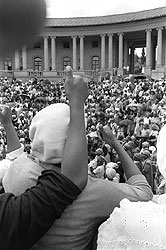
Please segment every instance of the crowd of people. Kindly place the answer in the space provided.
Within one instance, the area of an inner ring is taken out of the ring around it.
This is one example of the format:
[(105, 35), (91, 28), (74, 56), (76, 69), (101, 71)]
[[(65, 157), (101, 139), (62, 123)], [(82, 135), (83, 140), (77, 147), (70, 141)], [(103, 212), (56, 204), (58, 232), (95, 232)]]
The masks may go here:
[[(164, 193), (165, 181), (158, 170), (156, 158), (156, 144), (159, 131), (166, 122), (166, 111), (165, 107), (166, 101), (166, 80), (162, 79), (158, 80), (148, 79), (142, 77), (142, 79), (116, 77), (110, 78), (101, 78), (101, 81), (96, 82), (91, 79), (88, 83), (89, 89), (89, 95), (85, 104), (86, 128), (86, 132), (88, 143), (88, 152), (89, 174), (95, 178), (106, 178), (111, 181), (126, 182), (122, 165), (114, 149), (105, 143), (102, 139), (98, 129), (99, 124), (108, 125), (111, 129), (113, 133), (136, 164), (142, 173), (146, 176), (147, 180), (151, 187), (154, 194)], [(24, 81), (17, 79), (10, 80), (5, 77), (0, 80), (1, 103), (10, 105), (12, 110), (12, 121), (21, 143), (24, 145), (24, 150), (29, 153), (31, 149), (31, 141), (29, 137), (29, 127), (33, 117), (42, 109), (47, 106), (54, 103), (69, 103), (65, 93), (64, 81), (57, 81), (57, 82), (35, 78)], [(1, 149), (0, 153), (1, 159), (5, 158), (6, 152), (6, 137), (4, 129), (2, 125), (0, 132), (0, 143)]]
[[(56, 219), (46, 234), (38, 241), (39, 237), (34, 233), (33, 242), (25, 238), (28, 248), (34, 244), (33, 249), (81, 249), (105, 249), (110, 249), (110, 243), (116, 248), (121, 242), (120, 237), (116, 240), (110, 237), (110, 232), (113, 237), (112, 228), (112, 220), (119, 205), (121, 214), (124, 208), (129, 206), (129, 211), (135, 213), (137, 209), (132, 211), (133, 204), (139, 204), (139, 200), (146, 208), (151, 201), (156, 195), (165, 193), (165, 172), (161, 170), (164, 159), (165, 130), (161, 136), (160, 134), (165, 122), (165, 80), (155, 81), (151, 79), (120, 78), (122, 77), (103, 78), (98, 83), (92, 80), (87, 83), (80, 76), (72, 77), (71, 66), (69, 71), (64, 81), (53, 82), (37, 78), (26, 81), (14, 79), (10, 82), (7, 78), (1, 79), (1, 103), (0, 108), (1, 134), (1, 162), (0, 177), (2, 189), (1, 193), (12, 193), (17, 196), (22, 194), (28, 189), (36, 185), (37, 181), (43, 170), (53, 170), (58, 173), (64, 173), (77, 187), (76, 197), (80, 191), (82, 191), (75, 201), (64, 210), (60, 218)], [(145, 236), (142, 240), (135, 242), (140, 246), (146, 244)], [(160, 210), (159, 204), (151, 206), (154, 211)], [(132, 248), (135, 243), (129, 235)], [(23, 248), (24, 242), (18, 241)], [(115, 222), (123, 224), (120, 220)], [(159, 136), (161, 142), (159, 146)], [(14, 246), (18, 246), (17, 241)], [(109, 239), (104, 241), (105, 237)]]

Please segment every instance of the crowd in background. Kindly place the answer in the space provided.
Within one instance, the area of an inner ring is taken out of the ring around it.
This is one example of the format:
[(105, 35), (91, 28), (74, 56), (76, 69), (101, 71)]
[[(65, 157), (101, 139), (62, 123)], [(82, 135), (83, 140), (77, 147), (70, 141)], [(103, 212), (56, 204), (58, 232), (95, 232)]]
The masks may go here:
[[(96, 82), (91, 79), (88, 83), (89, 87), (89, 96), (85, 106), (85, 110), (87, 126), (86, 129), (87, 133), (89, 160), (89, 174), (95, 178), (104, 178), (110, 181), (125, 182), (125, 178), (122, 165), (115, 151), (107, 144), (103, 141), (98, 129), (100, 123), (109, 126), (111, 130), (122, 144), (127, 152), (136, 164), (140, 170), (146, 177), (152, 189), (154, 194), (165, 193), (165, 181), (159, 172), (156, 160), (156, 144), (158, 134), (161, 128), (166, 122), (166, 79), (155, 80), (144, 78), (140, 79), (132, 78), (112, 77), (101, 78), (101, 81)], [(32, 119), (37, 112), (48, 105), (54, 103), (63, 102), (67, 103), (68, 101), (65, 95), (64, 82), (62, 81), (53, 82), (46, 80), (36, 78), (25, 81), (14, 79), (10, 80), (6, 77), (0, 79), (0, 103), (11, 105), (12, 111), (12, 120), (25, 151), (30, 152), (29, 127)], [(0, 158), (3, 159), (6, 153), (6, 138), (5, 131), (1, 125), (0, 130)]]

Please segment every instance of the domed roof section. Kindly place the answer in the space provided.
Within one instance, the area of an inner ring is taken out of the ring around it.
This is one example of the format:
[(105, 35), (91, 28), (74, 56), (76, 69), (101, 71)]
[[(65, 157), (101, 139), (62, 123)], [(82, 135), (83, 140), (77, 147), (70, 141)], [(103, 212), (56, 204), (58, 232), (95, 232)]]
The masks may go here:
[(71, 27), (86, 26), (103, 25), (121, 23), (132, 22), (136, 21), (145, 20), (166, 16), (166, 6), (164, 7), (163, 7), (147, 10), (136, 12), (125, 13), (121, 14), (117, 14), (102, 16), (84, 17), (64, 18), (47, 18), (45, 27)]

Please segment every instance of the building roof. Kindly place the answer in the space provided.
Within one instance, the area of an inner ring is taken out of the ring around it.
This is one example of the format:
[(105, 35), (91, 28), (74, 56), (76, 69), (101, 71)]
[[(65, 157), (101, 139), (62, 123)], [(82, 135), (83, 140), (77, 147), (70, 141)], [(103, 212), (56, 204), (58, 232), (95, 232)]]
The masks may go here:
[(101, 25), (112, 24), (121, 23), (132, 22), (136, 21), (145, 20), (166, 16), (166, 6), (164, 7), (163, 7), (147, 10), (137, 12), (133, 12), (121, 14), (116, 14), (103, 16), (85, 17), (64, 18), (47, 18), (45, 27), (68, 27), (87, 26)]

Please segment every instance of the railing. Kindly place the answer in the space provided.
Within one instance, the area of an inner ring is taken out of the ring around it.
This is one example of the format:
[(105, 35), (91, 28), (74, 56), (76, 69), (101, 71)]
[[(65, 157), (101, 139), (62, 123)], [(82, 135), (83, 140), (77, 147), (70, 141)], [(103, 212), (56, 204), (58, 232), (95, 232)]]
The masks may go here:
[[(39, 77), (51, 79), (53, 78), (62, 79), (65, 77), (65, 71), (61, 70), (53, 71), (37, 71), (32, 69), (28, 69), (26, 70), (13, 70), (9, 71), (5, 70), (0, 70), (0, 78), (2, 78), (6, 77), (11, 78), (13, 77), (22, 79), (23, 78), (32, 78), (36, 77), (41, 78)], [(107, 72), (98, 70), (86, 70), (82, 71), (78, 70), (79, 71), (74, 71), (75, 74), (81, 74), (81, 75), (89, 78), (93, 77), (97, 78), (100, 76), (105, 76)]]
[(86, 70), (84, 71), (85, 75), (92, 77), (95, 76), (99, 76), (100, 71), (98, 70)]
[(30, 77), (39, 77), (43, 76), (43, 71), (37, 71), (31, 70), (27, 70), (29, 78)]
[(22, 76), (27, 77), (39, 77), (43, 76), (43, 71), (37, 71), (31, 70), (23, 71), (19, 70), (21, 71), (16, 70), (18, 71), (14, 70), (12, 71), (4, 70), (0, 70), (0, 77), (3, 77), (1, 78), (6, 77), (10, 78), (13, 77), (24, 77)]
[[(77, 71), (74, 72), (76, 73), (80, 74), (78, 73), (85, 74), (87, 76), (91, 77), (95, 76), (99, 76), (100, 71), (98, 70), (84, 70), (83, 72)], [(57, 71), (56, 72), (57, 77), (64, 77), (65, 75), (65, 71), (59, 71), (61, 70)]]
[[(86, 76), (92, 77), (90, 76), (99, 76), (100, 71), (98, 70), (84, 70), (84, 71), (80, 73), (84, 73)], [(56, 70), (57, 76), (64, 77), (65, 76), (65, 72), (63, 71), (59, 71), (61, 70), (57, 71)], [(80, 71), (78, 71), (76, 72), (74, 73), (79, 73), (81, 72)]]
[[(61, 70), (53, 71), (39, 71), (31, 69), (26, 69), (28, 70), (0, 70), (0, 78), (5, 78), (3, 77), (11, 78), (16, 77), (14, 78), (23, 79), (33, 78), (35, 77), (49, 79), (55, 79), (53, 78), (62, 79), (65, 77), (65, 71)], [(98, 78), (103, 77), (104, 77), (108, 74), (110, 74), (111, 73), (107, 70), (86, 70), (82, 71), (78, 70), (79, 71), (74, 71), (74, 74), (79, 74), (88, 78), (100, 79)], [(166, 77), (166, 73), (163, 68), (161, 71), (156, 70), (152, 70), (150, 76), (155, 79), (165, 78)], [(148, 72), (146, 72), (146, 75), (148, 75)]]
[(0, 70), (0, 76), (1, 78), (8, 77), (13, 77), (14, 73), (13, 75), (13, 71), (4, 70)]
[(65, 76), (65, 72), (63, 71), (56, 71), (56, 75), (59, 77), (64, 77)]

